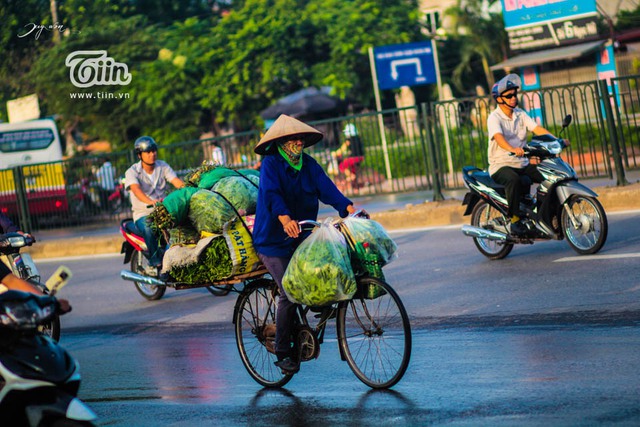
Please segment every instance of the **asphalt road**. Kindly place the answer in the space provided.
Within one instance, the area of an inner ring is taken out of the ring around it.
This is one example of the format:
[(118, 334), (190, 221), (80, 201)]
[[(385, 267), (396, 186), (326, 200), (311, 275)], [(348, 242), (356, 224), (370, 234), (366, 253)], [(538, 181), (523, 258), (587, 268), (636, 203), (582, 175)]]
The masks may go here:
[[(610, 229), (608, 241), (599, 255), (578, 257), (565, 242), (545, 242), (516, 247), (506, 260), (489, 261), (476, 250), (470, 238), (461, 235), (458, 226), (392, 234), (399, 246), (399, 258), (384, 269), (388, 280), (400, 294), (411, 318), (414, 335), (413, 357), (407, 374), (391, 392), (371, 392), (339, 360), (334, 334), (323, 345), (319, 360), (308, 362), (283, 391), (264, 391), (250, 378), (238, 358), (230, 319), (236, 295), (213, 297), (204, 289), (169, 291), (160, 302), (143, 301), (130, 282), (120, 281), (121, 258), (113, 256), (63, 260), (75, 273), (69, 285), (61, 293), (73, 303), (74, 311), (63, 318), (63, 344), (81, 361), (83, 375), (81, 394), (101, 417), (99, 425), (415, 425), (436, 424), (459, 425), (638, 425), (640, 421), (639, 365), (640, 285), (640, 226), (637, 212), (609, 215)], [(44, 276), (53, 272), (61, 260), (37, 263)]]

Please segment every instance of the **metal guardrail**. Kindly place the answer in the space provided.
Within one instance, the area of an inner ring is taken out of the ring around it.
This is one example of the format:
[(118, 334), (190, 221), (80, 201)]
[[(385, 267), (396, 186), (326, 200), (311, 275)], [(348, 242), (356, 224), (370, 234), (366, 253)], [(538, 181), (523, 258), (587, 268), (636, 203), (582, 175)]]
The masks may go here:
[[(462, 98), (398, 109), (392, 109), (309, 122), (325, 134), (324, 140), (307, 150), (325, 169), (343, 192), (350, 196), (426, 190), (433, 190), (435, 200), (440, 198), (442, 189), (462, 188), (460, 172), (463, 166), (470, 165), (487, 168), (487, 139), (486, 118), (495, 105), (490, 96)], [(564, 155), (580, 176), (587, 178), (615, 176), (619, 185), (625, 183), (625, 169), (640, 169), (640, 75), (612, 79), (609, 88), (605, 80), (552, 87), (523, 93), (522, 103), (538, 108), (534, 116), (553, 133), (558, 131), (564, 115), (572, 113), (574, 121), (564, 134), (572, 143)], [(59, 163), (64, 175), (66, 208), (57, 213), (35, 211), (34, 194), (28, 188), (34, 165), (14, 168), (12, 175), (0, 170), (0, 209), (13, 217), (24, 231), (91, 223), (112, 222), (131, 214), (126, 201), (116, 207), (104, 201), (105, 193), (99, 186), (95, 172), (107, 157), (111, 161), (117, 177), (122, 177), (128, 167), (136, 161), (131, 150), (95, 156), (79, 156)], [(206, 160), (218, 159), (221, 150), (226, 166), (234, 168), (259, 167), (260, 157), (252, 151), (261, 136), (257, 130), (207, 139), (160, 145), (158, 158), (166, 161), (182, 176)], [(347, 124), (355, 126), (364, 146), (364, 162), (359, 166), (356, 182), (349, 181), (336, 165), (331, 154), (346, 139), (342, 132)], [(53, 194), (38, 194), (39, 200), (53, 202)], [(6, 197), (13, 192), (13, 199)]]

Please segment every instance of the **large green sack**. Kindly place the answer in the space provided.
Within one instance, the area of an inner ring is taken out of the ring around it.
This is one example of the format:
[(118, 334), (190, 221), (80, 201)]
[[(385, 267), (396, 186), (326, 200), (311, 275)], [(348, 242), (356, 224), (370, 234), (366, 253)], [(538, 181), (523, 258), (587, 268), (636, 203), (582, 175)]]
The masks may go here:
[(195, 229), (199, 232), (206, 232), (216, 234), (221, 234), (225, 223), (237, 216), (236, 210), (226, 199), (219, 194), (203, 189), (199, 189), (191, 198), (188, 217)]
[(352, 298), (356, 291), (357, 287), (344, 236), (331, 224), (329, 219), (316, 228), (313, 233), (297, 247), (285, 272), (282, 283), (287, 297), (291, 302), (313, 306), (322, 306)]
[(255, 213), (258, 193), (258, 188), (247, 178), (240, 176), (229, 176), (219, 180), (213, 187), (212, 190), (224, 196), (235, 208), (242, 215), (250, 215)]
[(193, 187), (183, 187), (172, 192), (160, 203), (156, 205), (150, 214), (148, 220), (155, 228), (163, 230), (186, 224), (190, 206), (191, 196), (199, 190)]

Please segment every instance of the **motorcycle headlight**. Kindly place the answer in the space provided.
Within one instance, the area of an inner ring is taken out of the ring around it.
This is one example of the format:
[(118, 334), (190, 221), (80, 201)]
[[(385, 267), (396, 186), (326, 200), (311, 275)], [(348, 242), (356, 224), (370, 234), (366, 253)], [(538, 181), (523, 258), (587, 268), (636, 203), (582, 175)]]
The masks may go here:
[(48, 319), (55, 313), (55, 306), (52, 304), (48, 304), (41, 308), (34, 299), (19, 301), (3, 301), (0, 305), (0, 324), (4, 326), (16, 329), (30, 329), (35, 328)]
[(561, 145), (559, 142), (550, 142), (552, 143), (548, 143), (547, 148), (550, 153), (555, 155), (559, 154), (562, 150), (562, 146)]

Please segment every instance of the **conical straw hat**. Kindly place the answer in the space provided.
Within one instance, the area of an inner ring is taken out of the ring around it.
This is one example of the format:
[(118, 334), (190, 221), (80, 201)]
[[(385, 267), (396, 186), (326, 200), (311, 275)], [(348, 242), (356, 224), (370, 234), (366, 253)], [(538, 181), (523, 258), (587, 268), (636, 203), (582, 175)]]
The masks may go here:
[(316, 129), (292, 117), (282, 114), (278, 118), (260, 140), (253, 151), (258, 154), (264, 154), (279, 143), (287, 140), (294, 136), (300, 136), (305, 143), (305, 148), (317, 143), (323, 138), (323, 134)]

